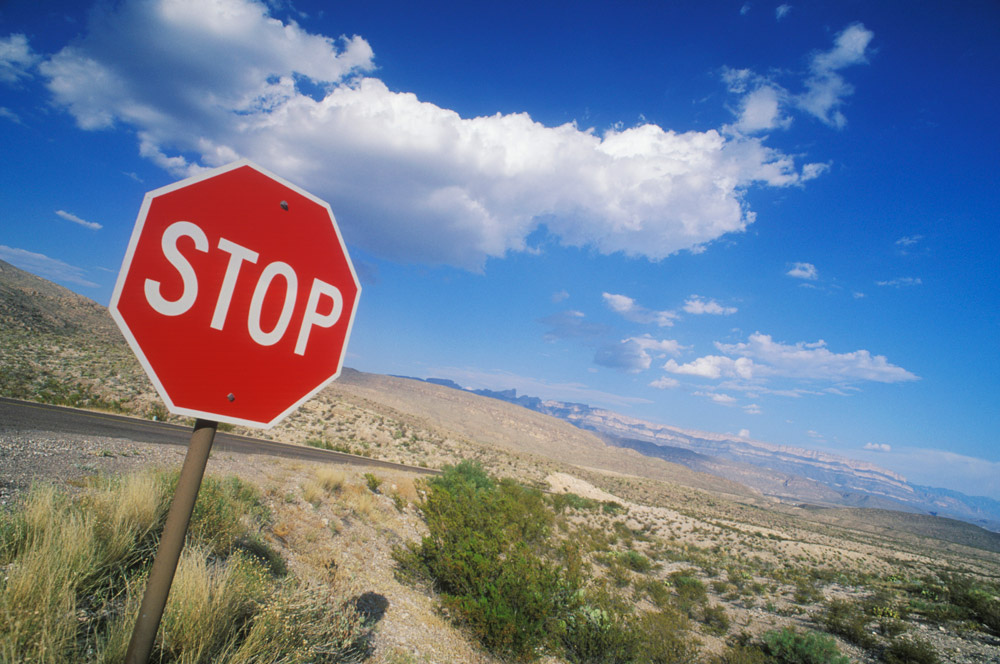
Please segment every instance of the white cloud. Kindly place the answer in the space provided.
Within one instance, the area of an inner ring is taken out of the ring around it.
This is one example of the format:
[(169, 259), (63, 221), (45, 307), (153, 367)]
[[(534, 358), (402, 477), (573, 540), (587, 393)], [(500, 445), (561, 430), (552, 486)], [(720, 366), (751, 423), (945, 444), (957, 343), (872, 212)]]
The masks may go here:
[(737, 313), (738, 309), (734, 307), (724, 307), (713, 300), (705, 300), (697, 295), (692, 295), (685, 303), (683, 308), (685, 312), (697, 315), (705, 314), (718, 315), (731, 315)]
[(734, 403), (736, 399), (729, 395), (723, 393), (698, 391), (693, 393), (696, 396), (702, 396), (707, 398), (716, 403), (727, 405)]
[(883, 287), (896, 287), (896, 288), (921, 285), (923, 281), (919, 278), (907, 277), (901, 277), (890, 280), (876, 282), (876, 285)]
[(891, 446), (887, 444), (881, 443), (875, 443), (869, 442), (864, 445), (863, 449), (872, 451), (885, 452), (891, 452)]
[(743, 406), (744, 413), (755, 415), (760, 414), (762, 411), (758, 404), (754, 403)]
[[(733, 110), (737, 116), (737, 123), (723, 127), (725, 132), (743, 135), (774, 129), (784, 129), (790, 126), (792, 119), (783, 109), (798, 109), (816, 117), (831, 127), (840, 128), (846, 124), (846, 118), (840, 109), (855, 89), (838, 72), (846, 67), (867, 62), (868, 46), (874, 34), (859, 23), (848, 26), (836, 36), (832, 49), (813, 54), (801, 93), (794, 94), (777, 82), (776, 75), (761, 76), (748, 69), (723, 68), (722, 78), (731, 93), (742, 95), (738, 108)], [(799, 173), (801, 181), (817, 176), (826, 170), (826, 164), (809, 164)], [(776, 9), (776, 17), (779, 21), (790, 13), (791, 7), (784, 3)]]
[(747, 15), (749, 12), (751, 8), (751, 4), (749, 3), (745, 3), (741, 6), (739, 14), (743, 15)]
[(103, 228), (101, 224), (94, 222), (87, 221), (71, 213), (61, 210), (56, 210), (54, 214), (66, 220), (92, 230), (99, 230)]
[(795, 262), (786, 274), (791, 277), (808, 280), (814, 280), (818, 279), (818, 270), (813, 264), (804, 262)]
[(649, 386), (659, 389), (673, 389), (679, 387), (680, 383), (676, 380), (667, 376), (663, 376), (649, 383)]
[(643, 324), (655, 324), (661, 327), (673, 326), (678, 315), (673, 311), (667, 310), (658, 311), (648, 309), (636, 303), (634, 299), (626, 295), (603, 292), (602, 297), (609, 308), (630, 321)]
[(563, 301), (569, 298), (570, 296), (569, 292), (564, 289), (554, 293), (551, 297), (551, 301), (554, 303), (558, 303)]
[(738, 436), (742, 438), (750, 438), (750, 433), (749, 429), (744, 428), (739, 431)]
[(854, 89), (837, 71), (852, 65), (867, 63), (868, 46), (875, 34), (858, 22), (849, 26), (836, 36), (833, 49), (815, 54), (810, 67), (811, 74), (805, 82), (806, 91), (796, 98), (797, 105), (803, 110), (813, 115), (828, 125), (839, 128), (846, 124), (846, 118), (840, 110), (845, 98), (853, 94)]
[(782, 4), (776, 8), (775, 13), (776, 20), (780, 21), (788, 15), (792, 8), (789, 4)]
[(736, 127), (741, 133), (750, 133), (777, 128), (787, 128), (793, 120), (790, 116), (783, 116), (780, 109), (783, 91), (772, 85), (764, 85), (742, 97), (739, 116)]
[(38, 55), (30, 48), (26, 34), (12, 34), (5, 38), (0, 38), (0, 82), (9, 84), (13, 84), (24, 78), (29, 76), (28, 70), (38, 61)]
[(0, 259), (34, 274), (54, 281), (69, 283), (86, 287), (98, 287), (98, 284), (86, 279), (84, 270), (60, 260), (27, 250), (0, 245)]
[(872, 355), (867, 349), (844, 353), (833, 353), (826, 346), (826, 341), (789, 345), (776, 342), (769, 336), (758, 332), (750, 335), (748, 343), (728, 344), (716, 343), (716, 347), (725, 354), (740, 356), (735, 362), (742, 360), (754, 360), (754, 376), (777, 376), (791, 378), (840, 382), (870, 381), (888, 383), (918, 380), (918, 376), (898, 366), (889, 363), (884, 355)]
[(4, 118), (16, 124), (23, 124), (22, 120), (16, 113), (5, 107), (0, 107), (0, 117)]
[(594, 362), (600, 365), (625, 371), (629, 373), (636, 373), (649, 369), (654, 356), (659, 357), (678, 354), (682, 348), (676, 340), (657, 340), (648, 335), (628, 338), (617, 344), (607, 344), (599, 348), (595, 355)]
[(895, 245), (903, 247), (910, 247), (918, 243), (923, 239), (923, 235), (914, 235), (912, 236), (904, 236), (896, 240)]
[(242, 157), (249, 158), (332, 202), (347, 240), (389, 259), (481, 269), (488, 258), (526, 249), (526, 237), (543, 223), (562, 243), (657, 260), (682, 250), (695, 250), (725, 234), (743, 231), (754, 219), (743, 198), (749, 186), (794, 186), (817, 174), (817, 169), (799, 170), (793, 157), (765, 146), (761, 139), (725, 135), (715, 130), (676, 133), (651, 124), (599, 132), (569, 124), (547, 128), (523, 113), (466, 118), (364, 75), (373, 69), (374, 53), (363, 37), (332, 39), (270, 17), (265, 4), (251, 0), (129, 0), (103, 4), (90, 15), (87, 33), (40, 65), (56, 104), (68, 110), (84, 130), (124, 124), (137, 134), (142, 156), (180, 176)]
[(747, 358), (734, 359), (729, 357), (710, 355), (701, 357), (682, 365), (671, 359), (667, 361), (663, 368), (671, 373), (696, 376), (712, 379), (717, 379), (723, 377), (735, 377), (750, 381), (754, 377), (755, 367), (754, 362)]

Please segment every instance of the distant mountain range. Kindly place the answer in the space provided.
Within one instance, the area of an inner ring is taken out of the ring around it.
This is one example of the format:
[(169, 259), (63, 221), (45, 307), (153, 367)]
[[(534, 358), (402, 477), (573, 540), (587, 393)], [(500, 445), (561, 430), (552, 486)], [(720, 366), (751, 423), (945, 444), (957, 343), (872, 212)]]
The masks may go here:
[(469, 390), (448, 379), (428, 378), (419, 380), (500, 400), (555, 417), (597, 434), (609, 444), (633, 449), (645, 455), (662, 459), (746, 485), (787, 502), (856, 507), (869, 507), (913, 512), (960, 519), (1000, 533), (1000, 502), (989, 498), (968, 496), (956, 491), (913, 484), (897, 473), (870, 463), (817, 451), (769, 443), (731, 435), (688, 430), (629, 417), (616, 412), (579, 403), (566, 403), (517, 394), (516, 390)]

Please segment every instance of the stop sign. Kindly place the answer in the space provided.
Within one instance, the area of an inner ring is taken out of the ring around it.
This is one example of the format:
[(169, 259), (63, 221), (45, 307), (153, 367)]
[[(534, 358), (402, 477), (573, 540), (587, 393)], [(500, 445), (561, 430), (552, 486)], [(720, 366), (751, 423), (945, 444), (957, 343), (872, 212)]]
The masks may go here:
[(325, 202), (248, 161), (240, 161), (150, 192), (144, 198), (110, 303), (110, 312), (171, 413), (230, 423), (269, 428), (339, 376), (361, 288), (330, 208)]

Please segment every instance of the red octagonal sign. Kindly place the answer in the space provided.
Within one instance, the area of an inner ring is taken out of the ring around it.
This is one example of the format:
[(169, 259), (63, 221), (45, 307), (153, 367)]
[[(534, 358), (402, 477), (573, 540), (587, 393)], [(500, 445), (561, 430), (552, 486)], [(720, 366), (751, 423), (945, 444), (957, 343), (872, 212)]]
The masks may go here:
[(150, 192), (145, 196), (110, 304), (110, 312), (172, 413), (255, 427), (271, 427), (336, 378), (340, 372), (361, 287), (328, 204), (248, 161), (240, 161)]

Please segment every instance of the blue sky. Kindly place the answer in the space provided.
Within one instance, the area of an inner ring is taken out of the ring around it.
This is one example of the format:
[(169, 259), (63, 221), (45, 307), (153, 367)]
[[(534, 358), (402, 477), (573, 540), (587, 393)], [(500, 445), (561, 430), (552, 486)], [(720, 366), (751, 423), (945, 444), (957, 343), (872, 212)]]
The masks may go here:
[(1000, 498), (1000, 452), (997, 445), (1000, 314), (996, 170), (1000, 8), (994, 2), (606, 3), (357, 3), (172, 0), (81, 4), (9, 0), (0, 6), (0, 257), (107, 304), (144, 193), (210, 167), (246, 157), (330, 202), (364, 285), (347, 364), (364, 371), (451, 378), (461, 383), (595, 405), (669, 424), (830, 451), (895, 469), (914, 481)]

